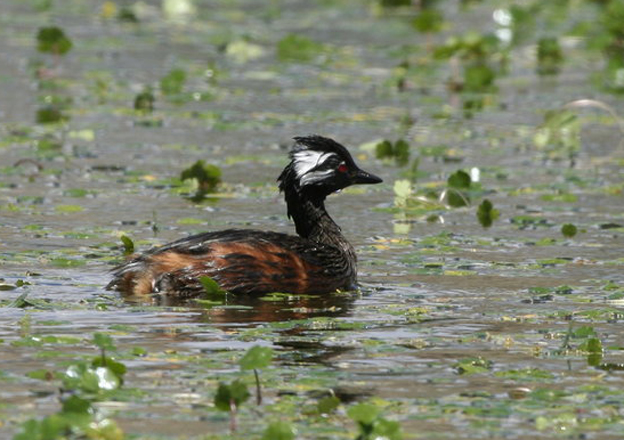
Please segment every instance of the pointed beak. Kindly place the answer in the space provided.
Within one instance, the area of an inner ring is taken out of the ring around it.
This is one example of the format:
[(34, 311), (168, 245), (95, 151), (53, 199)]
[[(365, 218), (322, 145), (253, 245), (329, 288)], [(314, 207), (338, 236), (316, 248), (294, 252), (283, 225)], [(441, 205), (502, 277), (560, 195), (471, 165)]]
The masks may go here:
[(353, 184), (374, 184), (381, 183), (382, 179), (372, 174), (359, 169), (353, 179)]

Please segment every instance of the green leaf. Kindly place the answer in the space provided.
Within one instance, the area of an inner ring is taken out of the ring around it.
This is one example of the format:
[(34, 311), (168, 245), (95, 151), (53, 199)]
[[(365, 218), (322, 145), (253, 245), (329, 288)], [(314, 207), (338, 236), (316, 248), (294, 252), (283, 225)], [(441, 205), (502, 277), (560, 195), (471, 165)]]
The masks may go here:
[(430, 8), (423, 8), (420, 12), (415, 18), (412, 22), (413, 27), (419, 32), (424, 33), (434, 33), (439, 32), (442, 28), (444, 22), (442, 13), (436, 9)]
[(286, 36), (277, 43), (277, 53), (278, 59), (282, 61), (301, 62), (308, 62), (317, 57), (326, 50), (323, 44), (316, 42), (305, 36), (293, 33)]
[(37, 109), (35, 116), (36, 122), (40, 124), (50, 124), (65, 121), (69, 119), (67, 115), (63, 113), (62, 109), (57, 105), (51, 104), (49, 105), (45, 105)]
[(398, 166), (403, 166), (407, 164), (409, 160), (410, 151), (410, 147), (409, 143), (402, 139), (399, 139), (394, 145), (393, 151), (396, 162)]
[(60, 257), (58, 258), (54, 258), (50, 260), (50, 264), (55, 267), (62, 268), (68, 268), (84, 266), (87, 262), (83, 259), (69, 259)]
[(401, 440), (403, 437), (401, 429), (399, 422), (393, 421), (388, 420), (384, 418), (379, 418), (374, 424), (372, 432), (370, 436), (371, 439)]
[(41, 426), (40, 422), (34, 419), (30, 419), (22, 424), (21, 431), (13, 437), (13, 440), (38, 440), (42, 439)]
[(81, 206), (79, 205), (75, 205), (67, 204), (65, 205), (57, 205), (55, 208), (56, 212), (61, 213), (74, 213), (81, 212), (85, 209)]
[(26, 299), (28, 292), (24, 292), (18, 297), (10, 303), (5, 306), (5, 307), (12, 308), (23, 308), (32, 307), (36, 305)]
[(293, 426), (289, 422), (283, 421), (275, 421), (270, 423), (264, 432), (261, 440), (293, 440), (296, 438), (297, 432)]
[(146, 113), (150, 113), (154, 110), (154, 106), (155, 98), (150, 88), (146, 88), (144, 91), (136, 95), (134, 102), (134, 109)]
[(492, 87), (496, 78), (496, 74), (494, 70), (486, 64), (479, 62), (479, 63), (471, 65), (465, 67), (464, 72), (464, 90), (472, 92), (482, 92), (486, 91)]
[(247, 400), (250, 396), (247, 385), (238, 379), (229, 384), (222, 382), (219, 383), (218, 389), (214, 399), (215, 406), (222, 411), (231, 411), (231, 403), (238, 407)]
[(118, 362), (113, 359), (109, 357), (103, 357), (99, 356), (94, 358), (91, 365), (95, 368), (102, 367), (106, 367), (115, 374), (121, 383), (123, 383), (123, 377), (127, 370), (125, 364)]
[(372, 404), (366, 403), (360, 403), (356, 405), (351, 407), (347, 411), (348, 416), (353, 420), (359, 423), (366, 425), (371, 425), (381, 412), (380, 408)]
[(72, 364), (64, 373), (63, 382), (63, 387), (70, 390), (78, 390), (89, 393), (98, 393), (119, 388), (121, 382), (119, 378), (113, 371), (106, 367), (93, 367), (84, 363)]
[(92, 407), (90, 401), (73, 394), (67, 399), (63, 400), (62, 409), (63, 412), (88, 414)]
[(596, 334), (596, 332), (593, 326), (581, 326), (571, 332), (571, 337), (576, 338), (585, 338), (593, 336), (597, 335)]
[(57, 27), (47, 27), (45, 28), (40, 28), (37, 35), (38, 49), (41, 52), (49, 52), (58, 55), (62, 55), (68, 52), (72, 47), (72, 43), (68, 37), (65, 34), (63, 30)]
[(470, 175), (466, 172), (462, 170), (459, 170), (454, 173), (447, 179), (447, 183), (450, 188), (461, 189), (469, 189), (471, 184), (471, 180)]
[(393, 146), (391, 142), (387, 140), (383, 140), (376, 145), (375, 148), (376, 157), (379, 159), (391, 158), (393, 155)]
[(204, 289), (204, 299), (218, 299), (222, 301), (224, 299), (227, 292), (222, 289), (216, 281), (211, 278), (207, 276), (202, 276), (198, 278)]
[(493, 221), (499, 217), (499, 211), (493, 208), (493, 204), (486, 198), (479, 206), (477, 210), (477, 217), (481, 225), (486, 228), (491, 226), (493, 223)]
[(561, 232), (566, 238), (570, 238), (574, 237), (577, 233), (577, 228), (575, 225), (571, 224), (564, 224), (561, 228)]
[(319, 400), (317, 404), (317, 409), (320, 414), (329, 414), (333, 412), (337, 409), (341, 402), (339, 398), (334, 395), (330, 395), (332, 396), (327, 396)]
[(135, 247), (134, 242), (128, 236), (124, 235), (123, 234), (120, 238), (124, 247), (124, 255), (129, 255), (133, 253), (134, 253)]
[(165, 76), (161, 79), (160, 83), (160, 87), (163, 94), (168, 95), (178, 94), (182, 93), (185, 81), (186, 81), (186, 72), (182, 69), (173, 69)]
[(553, 75), (559, 73), (563, 59), (563, 54), (558, 39), (554, 37), (543, 37), (538, 41), (537, 54), (537, 72), (541, 75)]
[(198, 184), (199, 190), (203, 192), (213, 192), (221, 181), (221, 169), (215, 165), (211, 164), (207, 164), (202, 160), (198, 160), (188, 168), (182, 171), (181, 176), (181, 180), (196, 179)]
[(470, 205), (470, 197), (464, 192), (450, 187), (446, 194), (446, 198), (448, 205), (454, 208), (458, 208)]
[(239, 361), (239, 365), (242, 370), (260, 369), (265, 368), (270, 365), (273, 357), (273, 351), (270, 347), (252, 346)]
[(93, 334), (93, 342), (96, 346), (102, 350), (107, 351), (115, 350), (114, 342), (110, 335), (102, 333), (97, 332)]
[(469, 358), (463, 359), (456, 363), (454, 366), (458, 374), (467, 374), (484, 373), (488, 371), (492, 368), (492, 361), (485, 359), (481, 357), (475, 357), (473, 358)]
[(378, 159), (388, 159), (393, 158), (398, 166), (404, 166), (409, 162), (410, 148), (409, 143), (402, 139), (398, 139), (393, 145), (391, 141), (385, 140), (375, 145), (375, 154)]
[(580, 345), (578, 349), (585, 352), (592, 353), (602, 353), (603, 349), (600, 339), (594, 337), (589, 338)]

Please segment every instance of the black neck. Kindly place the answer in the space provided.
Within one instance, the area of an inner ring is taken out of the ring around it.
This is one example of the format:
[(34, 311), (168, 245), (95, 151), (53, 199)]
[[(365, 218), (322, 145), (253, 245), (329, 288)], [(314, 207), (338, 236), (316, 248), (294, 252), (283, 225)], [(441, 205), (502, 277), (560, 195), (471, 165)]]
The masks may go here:
[(333, 220), (327, 212), (324, 204), (325, 196), (320, 196), (313, 194), (307, 194), (298, 189), (292, 188), (285, 191), (285, 197), (288, 208), (288, 213), (295, 223), (297, 235), (312, 241), (335, 246), (350, 254), (353, 254), (353, 249), (341, 232), (340, 228)]

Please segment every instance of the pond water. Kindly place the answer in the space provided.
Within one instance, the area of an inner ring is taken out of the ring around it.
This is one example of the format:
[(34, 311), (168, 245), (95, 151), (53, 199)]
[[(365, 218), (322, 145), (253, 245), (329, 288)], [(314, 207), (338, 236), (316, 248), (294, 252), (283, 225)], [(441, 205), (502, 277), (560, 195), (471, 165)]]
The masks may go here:
[[(0, 6), (0, 300), (0, 438), (12, 438), (28, 419), (40, 420), (60, 410), (62, 375), (70, 365), (99, 355), (92, 334), (109, 334), (117, 347), (108, 353), (127, 367), (122, 388), (93, 399), (98, 414), (113, 419), (129, 439), (261, 438), (270, 421), (288, 421), (302, 439), (357, 438), (358, 427), (347, 411), (363, 401), (381, 409), (381, 419), (399, 422), (404, 438), (552, 438), (615, 439), (624, 436), (624, 334), (621, 330), (624, 292), (624, 242), (622, 121), (624, 101), (601, 86), (603, 53), (569, 30), (575, 22), (602, 13), (591, 1), (569, 10), (538, 10), (528, 38), (507, 49), (494, 50), (481, 62), (469, 48), (449, 61), (433, 54), (449, 37), (467, 32), (520, 32), (500, 21), (510, 2), (439, 2), (444, 21), (441, 32), (424, 35), (414, 29), (415, 7), (384, 8), (376, 1), (180, 1), (3, 0)], [(348, 146), (360, 165), (385, 179), (382, 185), (349, 189), (328, 198), (328, 210), (358, 251), (361, 290), (318, 297), (271, 295), (260, 298), (228, 297), (221, 305), (174, 304), (164, 299), (125, 298), (104, 290), (113, 266), (123, 260), (122, 234), (131, 238), (139, 251), (200, 231), (239, 227), (295, 233), (275, 184), (294, 136), (311, 133), (329, 136)], [(239, 371), (238, 360), (254, 345), (273, 348), (273, 364), (260, 372), (265, 394), (262, 407), (248, 402), (239, 409), (238, 432), (229, 433), (229, 414), (215, 410), (213, 399), (219, 383), (241, 378), (252, 386), (253, 374)], [(200, 203), (188, 200), (194, 189), (179, 173), (199, 159), (222, 168), (222, 185)], [(426, 194), (440, 196), (453, 172), (479, 170), (479, 181), (471, 183), (469, 207), (450, 208)], [(559, 31), (564, 60), (557, 76), (535, 74), (535, 41)], [(62, 28), (74, 46), (61, 56), (37, 52), (37, 30), (54, 25)], [(475, 93), (457, 85), (462, 67), (484, 62), (495, 72), (495, 83)], [(408, 165), (378, 157), (376, 145), (383, 139), (409, 142)], [(486, 197), (500, 214), (487, 229), (477, 219), (476, 210)], [(150, 87), (155, 98), (153, 112), (134, 110), (135, 97)], [(576, 101), (570, 121), (548, 123), (544, 116)], [(322, 412), (318, 403), (331, 394), (339, 397), (338, 407)], [(183, 80), (161, 83), (176, 68), (183, 72)], [(565, 224), (575, 225), (576, 235), (560, 232)]]

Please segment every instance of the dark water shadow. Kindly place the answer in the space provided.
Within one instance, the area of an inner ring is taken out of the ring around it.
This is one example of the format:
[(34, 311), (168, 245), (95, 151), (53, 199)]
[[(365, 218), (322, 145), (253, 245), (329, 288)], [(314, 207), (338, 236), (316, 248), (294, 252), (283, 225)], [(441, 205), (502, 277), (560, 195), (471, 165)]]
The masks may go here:
[(174, 307), (179, 307), (202, 313), (197, 314), (197, 320), (201, 322), (236, 327), (243, 325), (293, 321), (319, 317), (337, 317), (349, 315), (358, 296), (355, 292), (318, 295), (291, 295), (279, 294), (262, 296), (232, 295), (228, 294), (222, 303), (207, 303), (193, 299), (184, 299), (155, 295), (147, 299), (143, 298), (128, 297), (124, 300), (131, 305), (148, 304), (153, 306)]

